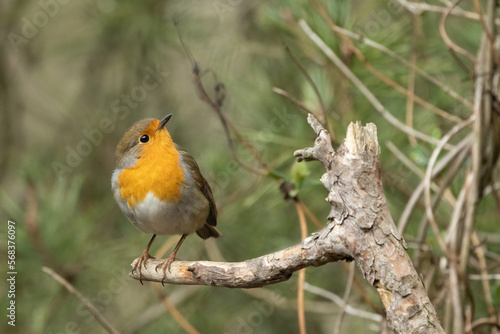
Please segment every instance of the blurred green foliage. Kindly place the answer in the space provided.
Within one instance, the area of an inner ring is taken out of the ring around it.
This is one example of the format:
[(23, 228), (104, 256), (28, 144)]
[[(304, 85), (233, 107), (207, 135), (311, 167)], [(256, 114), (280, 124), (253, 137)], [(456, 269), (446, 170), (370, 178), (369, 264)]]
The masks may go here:
[[(105, 317), (123, 333), (184, 332), (162, 305), (148, 282), (143, 286), (128, 277), (129, 263), (140, 255), (150, 237), (134, 229), (115, 204), (110, 189), (110, 178), (114, 165), (114, 149), (124, 131), (137, 119), (174, 114), (168, 128), (176, 142), (189, 151), (197, 160), (214, 191), (220, 212), (219, 227), (224, 236), (215, 242), (226, 261), (241, 261), (299, 243), (300, 229), (293, 203), (284, 200), (275, 179), (252, 175), (233, 162), (221, 126), (214, 112), (197, 98), (192, 79), (192, 64), (173, 27), (177, 20), (179, 33), (204, 72), (205, 87), (212, 87), (219, 79), (228, 89), (223, 111), (258, 151), (273, 171), (296, 185), (296, 193), (322, 222), (330, 211), (324, 199), (326, 191), (318, 180), (324, 171), (319, 163), (296, 164), (292, 151), (312, 145), (315, 137), (298, 107), (272, 91), (273, 86), (285, 89), (312, 110), (319, 111), (318, 97), (285, 50), (285, 44), (306, 69), (320, 91), (337, 141), (343, 140), (349, 121), (375, 122), (382, 148), (382, 173), (393, 216), (396, 221), (418, 179), (384, 147), (391, 140), (423, 170), (433, 148), (423, 143), (411, 148), (407, 136), (391, 127), (301, 32), (295, 21), (302, 17), (334, 51), (341, 54), (352, 70), (396, 117), (404, 121), (406, 98), (370, 74), (360, 62), (345, 52), (344, 46), (309, 1), (117, 1), (3, 1), (0, 7), (0, 25), (4, 36), (0, 54), (0, 136), (0, 206), (2, 221), (13, 220), (17, 225), (17, 327), (19, 333), (100, 333), (105, 332), (76, 299), (40, 269), (50, 265), (97, 305)], [(376, 40), (406, 58), (415, 51), (418, 65), (466, 97), (471, 95), (471, 82), (452, 59), (437, 32), (440, 14), (422, 14), (421, 37), (412, 35), (411, 15), (387, 1), (324, 1), (329, 15), (337, 24)], [(297, 333), (295, 276), (288, 282), (264, 288), (275, 293), (283, 303), (270, 303), (245, 291), (203, 287), (165, 286), (165, 294), (179, 298), (178, 309), (201, 333)], [(308, 330), (312, 333), (330, 333), (339, 309), (320, 297), (306, 293)], [(340, 262), (325, 266), (307, 269), (307, 282), (342, 295), (348, 274)], [(405, 87), (409, 70), (375, 49), (356, 44), (373, 66)], [(417, 75), (415, 93), (431, 103), (461, 118), (468, 114), (453, 100)], [(478, 23), (452, 18), (446, 28), (458, 43), (472, 52), (477, 49), (481, 30)], [(415, 104), (414, 127), (437, 138), (453, 125)], [(368, 299), (380, 313), (383, 308), (375, 291), (356, 273), (365, 290), (354, 290), (349, 301), (358, 308), (369, 310)], [(179, 253), (181, 259), (207, 259), (204, 243), (197, 237), (189, 237)], [(347, 314), (343, 332), (365, 333), (373, 326)], [(487, 201), (478, 214), (478, 225), (493, 233), (491, 211), (495, 204)], [(422, 212), (415, 213), (404, 235), (410, 241), (415, 237)], [(243, 162), (256, 163), (240, 142), (235, 147)], [(161, 236), (153, 247), (153, 253), (170, 237)], [(4, 319), (0, 326), (4, 334), (13, 332)], [(2, 292), (1, 307), (4, 311), (9, 301)], [(3, 227), (0, 234), (2, 245), (7, 241)], [(478, 313), (485, 312), (484, 305), (478, 302)], [(429, 246), (436, 244), (429, 232)], [(494, 291), (498, 302), (499, 286)]]

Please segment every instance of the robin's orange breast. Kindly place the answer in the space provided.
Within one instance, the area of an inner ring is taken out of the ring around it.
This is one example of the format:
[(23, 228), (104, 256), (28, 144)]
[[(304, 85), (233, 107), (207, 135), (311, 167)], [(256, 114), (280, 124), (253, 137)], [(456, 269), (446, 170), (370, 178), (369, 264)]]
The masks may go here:
[(148, 193), (152, 193), (158, 200), (170, 203), (174, 203), (179, 201), (182, 196), (182, 188), (184, 184), (184, 171), (182, 167), (179, 163), (179, 153), (175, 148), (170, 138), (162, 138), (163, 133), (158, 133), (159, 137), (144, 148), (136, 165), (130, 168), (124, 169), (120, 174), (118, 178), (118, 184), (120, 197), (125, 200), (130, 207), (134, 207), (145, 199)]

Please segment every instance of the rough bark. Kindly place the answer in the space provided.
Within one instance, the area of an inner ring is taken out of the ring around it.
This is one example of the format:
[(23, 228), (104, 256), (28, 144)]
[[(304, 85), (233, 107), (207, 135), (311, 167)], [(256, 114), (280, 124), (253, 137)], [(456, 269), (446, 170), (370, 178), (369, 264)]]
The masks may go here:
[[(313, 116), (309, 114), (308, 121), (318, 136), (313, 147), (296, 151), (295, 155), (299, 161), (319, 160), (327, 170), (321, 180), (329, 192), (326, 199), (331, 205), (328, 226), (294, 246), (268, 255), (238, 263), (225, 263), (205, 261), (175, 261), (164, 282), (175, 284), (197, 284), (236, 288), (254, 288), (287, 280), (293, 272), (308, 266), (318, 266), (338, 260), (354, 260), (369, 283), (375, 287), (385, 307), (388, 321), (397, 333), (444, 333), (435, 310), (428, 297), (425, 288), (406, 251), (406, 243), (395, 226), (387, 205), (382, 186), (379, 161), (380, 151), (377, 138), (377, 131), (374, 124), (368, 124), (365, 128), (358, 122), (349, 126), (346, 138), (337, 150), (332, 148), (330, 135)], [(142, 280), (161, 282), (164, 274), (154, 269), (160, 260), (149, 260), (147, 269), (142, 270)], [(132, 278), (139, 279), (138, 273), (131, 273)]]
[[(174, 261), (163, 283), (189, 285), (204, 285), (234, 288), (255, 288), (288, 280), (294, 272), (309, 266), (320, 266), (330, 262), (341, 260), (351, 260), (350, 256), (341, 241), (340, 235), (336, 232), (331, 232), (335, 224), (331, 225), (320, 232), (313, 234), (295, 246), (256, 258), (240, 262), (187, 261)], [(163, 276), (163, 271), (154, 269), (164, 260), (151, 259), (147, 260), (147, 268), (142, 270), (142, 281), (149, 281), (162, 282)], [(137, 271), (129, 275), (136, 279), (140, 279)], [(135, 265), (135, 260), (131, 266)]]

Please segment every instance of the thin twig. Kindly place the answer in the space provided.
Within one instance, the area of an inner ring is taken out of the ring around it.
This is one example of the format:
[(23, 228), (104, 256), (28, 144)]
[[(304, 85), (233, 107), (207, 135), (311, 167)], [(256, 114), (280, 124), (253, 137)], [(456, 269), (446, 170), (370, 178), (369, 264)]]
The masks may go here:
[[(483, 13), (482, 11), (478, 0), (473, 0), (474, 7), (479, 16), (479, 20), (480, 22), (484, 32), (489, 41), (490, 51), (493, 57), (498, 69), (500, 66), (500, 58), (496, 51), (495, 46), (495, 39), (490, 30), (490, 29), (484, 19)], [(490, 15), (494, 16), (495, 7), (493, 10), (490, 14)]]
[(497, 212), (500, 214), (500, 196), (497, 191), (499, 188), (500, 190), (500, 183), (497, 183), (495, 186), (494, 182), (493, 177), (490, 181), (490, 185), (485, 188), (483, 192), (483, 196), (485, 196), (491, 193), (494, 200), (495, 200)]
[[(445, 27), (445, 23), (448, 16), (452, 10), (461, 0), (455, 0), (453, 4), (445, 11), (444, 11), (440, 21), (439, 30), (442, 38), (445, 43), (449, 48), (452, 53), (456, 52), (465, 56), (474, 64), (476, 60), (474, 56), (464, 49), (455, 44), (449, 37), (446, 31)], [(467, 73), (471, 73), (460, 60), (459, 58), (455, 58), (459, 63), (459, 64), (464, 66)]]
[(321, 230), (324, 226), (319, 220), (311, 211), (304, 202), (300, 201), (300, 205), (301, 204), (305, 214), (312, 222), (316, 227), (319, 230)]
[(314, 112), (307, 107), (304, 103), (296, 98), (286, 91), (277, 87), (272, 87), (272, 91), (280, 95), (285, 97), (297, 106), (302, 110), (304, 115), (306, 115), (310, 113), (314, 115), (317, 117)]
[[(166, 310), (165, 306), (162, 301), (154, 304), (148, 303), (148, 306), (144, 308), (138, 316), (130, 319), (122, 325), (127, 329), (123, 329), (123, 334), (135, 334), (139, 333), (153, 322), (165, 316)], [(178, 287), (169, 294), (169, 302), (175, 305), (178, 305), (191, 299), (200, 293), (201, 287), (197, 286), (191, 287), (187, 286), (185, 287)]]
[[(441, 170), (441, 168), (449, 167), (444, 178), (442, 179), (439, 190), (435, 194), (431, 202), (433, 210), (437, 205), (445, 189), (451, 182), (460, 169), (470, 150), (470, 147), (458, 152), (460, 153), (450, 163), (447, 158), (452, 156), (451, 152), (440, 161), (436, 167), (437, 170)], [(424, 182), (423, 180), (412, 194), (404, 211), (401, 217), (399, 228), (402, 234), (416, 202), (424, 190)], [(419, 227), (417, 238), (417, 244), (419, 245), (415, 252), (414, 262), (418, 268), (419, 266), (423, 248), (427, 234), (428, 219), (426, 215), (424, 215), (421, 220)], [(455, 200), (454, 209), (461, 204)], [(438, 171), (432, 175), (437, 175)], [(437, 166), (440, 164), (441, 162), (441, 166)]]
[(334, 134), (327, 116), (326, 108), (318, 88), (307, 71), (304, 67), (291, 51), (289, 47), (285, 45), (285, 49), (287, 53), (291, 58), (293, 62), (294, 62), (305, 77), (310, 86), (312, 87), (315, 93), (319, 103), (322, 116), (318, 118), (317, 115), (315, 115), (318, 120), (324, 121), (325, 127), (329, 132), (333, 139), (336, 138)]
[(480, 270), (482, 278), (482, 283), (485, 301), (491, 319), (498, 323), (498, 319), (493, 305), (493, 301), (491, 295), (491, 290), (489, 282), (487, 278), (488, 274), (487, 269), (487, 265), (483, 248), (477, 235), (474, 231), (471, 235), (471, 239), (472, 245), (477, 256), (479, 263)]
[(163, 291), (159, 284), (152, 284), (153, 288), (166, 309), (170, 312), (175, 320), (187, 333), (192, 334), (199, 334), (200, 332), (195, 329), (186, 319), (179, 311), (175, 305), (171, 302), (167, 296), (163, 294)]
[(325, 20), (333, 31), (343, 36), (346, 36), (357, 41), (380, 51), (384, 53), (405, 66), (413, 70), (418, 74), (441, 89), (444, 92), (467, 107), (468, 109), (472, 110), (473, 104), (446, 85), (435, 78), (425, 71), (421, 69), (385, 46), (374, 41), (362, 35), (353, 32), (338, 26), (330, 19), (326, 11), (317, 0), (311, 0), (318, 9)]
[(457, 201), (451, 216), (450, 222), (448, 226), (447, 233), (445, 239), (451, 253), (458, 257), (458, 241), (461, 218), (463, 218), (463, 209), (470, 187), (470, 176), (465, 181), (459, 194), (457, 198)]
[[(461, 121), (461, 119), (439, 108), (416, 95), (414, 93), (413, 89), (403, 87), (390, 78), (374, 68), (357, 47), (343, 34), (333, 29), (337, 25), (324, 13), (324, 9), (319, 4), (316, 6), (320, 9), (323, 16), (330, 26), (350, 49), (353, 51), (356, 56), (370, 72), (382, 81), (393, 88), (400, 93), (406, 95), (409, 101), (413, 101), (436, 114), (444, 118), (457, 123)], [(414, 62), (409, 62), (409, 68), (411, 73), (415, 73), (416, 69)], [(406, 124), (412, 129), (413, 125)], [(415, 136), (409, 135), (411, 139)], [(413, 52), (414, 57), (417, 55)]]
[[(407, 167), (407, 168), (421, 179), (424, 179), (425, 175), (425, 172), (423, 171), (418, 167), (395, 145), (391, 142), (393, 141), (388, 141), (387, 143), (386, 141), (386, 146), (403, 165)], [(438, 191), (439, 187), (433, 182), (431, 186), (434, 191)]]
[(449, 333), (452, 313), (451, 306), (451, 297), (452, 297), (449, 292), (449, 288), (447, 285), (445, 288), (441, 289), (438, 293), (438, 297), (440, 297), (440, 299), (436, 299), (432, 302), (437, 306), (441, 304), (440, 300), (445, 298), (446, 297), (444, 305), (443, 328), (444, 326), (445, 333)]
[[(465, 158), (472, 145), (475, 137), (471, 134), (465, 138), (451, 151), (437, 163), (432, 173), (432, 177), (434, 177), (443, 171), (447, 167), (449, 163), (456, 160), (457, 156), (461, 156), (460, 162)], [(409, 219), (414, 210), (413, 210), (424, 189), (424, 182), (421, 182), (410, 197), (398, 223), (398, 229), (401, 234), (404, 230)]]
[[(299, 270), (297, 298), (298, 308), (299, 333), (302, 334), (306, 334), (306, 326), (304, 306), (304, 288), (306, 269)], [(302, 205), (299, 202), (295, 201), (295, 205), (296, 209), (299, 219), (301, 235), (301, 239), (304, 240), (308, 234), (306, 221)]]
[[(408, 90), (409, 94), (407, 95), (406, 112), (406, 123), (408, 126), (413, 128), (414, 99), (415, 93), (414, 95), (415, 89), (415, 72), (414, 67), (410, 67), (410, 70), (408, 78)], [(415, 66), (416, 60), (416, 50), (413, 48), (410, 53), (410, 63)], [(417, 142), (415, 137), (409, 134), (408, 138), (411, 146), (416, 146)], [(415, 32), (417, 28), (415, 23), (416, 17), (413, 17), (413, 35), (414, 43), (416, 43), (415, 39), (416, 39)]]
[[(454, 197), (448, 187), (451, 183), (459, 171), (461, 166), (463, 165), (462, 161), (467, 157), (469, 150), (465, 150), (459, 154), (456, 159), (451, 162), (448, 167), (444, 176), (439, 184), (439, 188), (435, 193), (431, 201), (432, 210), (435, 210), (444, 193), (446, 198)], [(422, 251), (425, 244), (427, 232), (428, 220), (426, 215), (423, 215), (419, 227), (417, 239), (418, 247), (415, 252), (414, 261), (419, 269), (420, 266), (420, 260), (422, 256)], [(462, 194), (461, 192), (458, 199), (447, 199), (456, 214), (457, 211), (457, 207), (461, 206)], [(454, 236), (451, 232), (452, 221), (449, 226), (449, 232), (445, 240), (450, 253), (454, 254), (454, 248), (448, 244), (449, 238)], [(421, 185), (423, 190), (424, 183), (422, 181)]]
[(265, 164), (255, 150), (237, 130), (221, 111), (220, 105), (215, 103), (208, 95), (202, 83), (198, 66), (195, 62), (193, 69), (194, 80), (196, 89), (201, 100), (207, 103), (218, 115), (224, 130), (230, 151), (233, 158), (238, 164), (248, 171), (260, 175), (268, 175), (269, 173), (264, 169), (257, 169), (244, 163), (238, 156), (235, 149), (229, 130), (229, 126), (238, 137), (254, 157), (265, 169)]
[(346, 311), (350, 315), (370, 320), (376, 322), (380, 323), (383, 321), (383, 317), (379, 314), (357, 309), (351, 306), (344, 303), (343, 299), (332, 292), (318, 287), (310, 284), (306, 282), (304, 285), (305, 290), (309, 292), (330, 300)]
[(454, 262), (450, 262), (449, 274), (450, 296), (449, 296), (454, 315), (453, 320), (453, 334), (462, 334), (464, 326), (463, 317), (463, 310), (461, 296), (460, 292), (458, 274)]
[[(430, 192), (433, 169), (439, 155), (442, 149), (446, 144), (454, 135), (474, 121), (476, 117), (472, 116), (467, 120), (462, 122), (456, 125), (445, 135), (443, 137), (433, 152), (429, 160), (424, 180), (424, 193), (426, 213), (428, 219), (435, 234), (436, 239), (438, 243), (442, 249), (443, 253), (447, 254), (448, 252), (446, 245), (441, 237), (434, 215), (431, 202), (431, 197)], [(455, 254), (452, 254), (453, 258), (455, 257)]]
[[(410, 134), (426, 142), (433, 144), (438, 144), (438, 140), (430, 136), (415, 130), (403, 123), (391, 114), (362, 82), (352, 72), (325, 43), (309, 26), (303, 19), (299, 19), (299, 25), (305, 33), (342, 72), (361, 92), (369, 101), (380, 114), (391, 124), (401, 131), (407, 134)], [(448, 150), (453, 146), (447, 145)]]
[[(374, 68), (364, 57), (361, 53), (356, 52), (357, 56), (359, 54), (360, 59), (365, 67), (373, 74), (382, 81), (393, 88), (397, 91), (404, 95), (410, 100), (414, 102), (431, 111), (437, 115), (450, 121), (457, 123), (463, 120), (458, 117), (453, 115), (443, 110), (428, 102), (422, 98), (417, 95), (412, 91), (403, 87), (390, 78)], [(411, 128), (414, 127), (411, 125), (407, 125)], [(414, 138), (414, 136), (410, 135), (410, 138)]]
[(471, 332), (473, 332), (480, 327), (485, 326), (489, 326), (494, 327), (498, 330), (500, 330), (500, 323), (491, 319), (486, 318), (482, 318), (473, 321), (470, 327)]
[(485, 280), (483, 279), (492, 280), (499, 280), (500, 282), (500, 274), (485, 274), (487, 275), (479, 274), (470, 274), (469, 276), (468, 274), (468, 279), (473, 280)]
[(481, 176), (481, 172), (483, 164), (483, 159), (485, 147), (485, 138), (484, 134), (489, 132), (485, 127), (490, 125), (485, 123), (485, 117), (489, 120), (486, 115), (489, 111), (483, 100), (483, 96), (488, 80), (483, 76), (478, 74), (491, 69), (491, 64), (485, 60), (486, 47), (483, 40), (475, 70), (474, 104), (473, 113), (475, 120), (473, 128), (474, 142), (471, 151), (470, 160), (470, 167), (466, 176), (471, 178), (469, 193), (467, 197), (466, 204), (464, 209), (465, 215), (463, 227), (460, 257), (460, 271), (461, 275), (465, 276), (468, 262), (469, 253), (470, 237), (473, 230), (473, 227), (477, 204), (482, 191), (480, 188)]
[[(398, 0), (398, 2), (411, 12), (416, 14), (420, 14), (425, 11), (439, 13), (443, 13), (449, 10), (449, 7), (444, 7), (432, 5), (428, 4), (424, 2), (416, 2), (404, 0)], [(471, 12), (456, 8), (451, 8), (450, 14), (457, 16), (464, 17), (470, 19), (479, 21), (480, 17), (477, 13)], [(496, 19), (495, 22), (496, 25), (500, 25), (500, 19)]]
[[(223, 127), (230, 152), (234, 160), (243, 168), (250, 172), (260, 175), (269, 175), (269, 171), (267, 170), (267, 166), (251, 144), (241, 135), (237, 129), (227, 118), (222, 112), (221, 107), (225, 98), (225, 88), (223, 84), (218, 81), (215, 87), (216, 98), (216, 102), (208, 95), (202, 82), (201, 71), (199, 66), (191, 52), (181, 37), (176, 21), (175, 26), (177, 31), (178, 37), (185, 51), (189, 58), (192, 65), (192, 70), (195, 87), (198, 96), (202, 101), (206, 103), (215, 111), (219, 118)], [(261, 166), (262, 167), (258, 169), (248, 165), (242, 161), (237, 154), (234, 145), (230, 132), (230, 128)]]
[[(187, 333), (192, 334), (200, 334), (187, 320), (179, 311), (175, 305), (169, 299), (164, 293), (162, 288), (160, 288), (159, 284), (151, 284), (151, 286), (164, 306), (167, 311), (172, 315), (175, 320)], [(172, 247), (177, 242), (178, 238), (177, 236), (172, 236), (171, 238), (167, 239), (154, 255), (155, 258), (162, 258), (170, 247)]]
[(66, 280), (50, 268), (46, 267), (42, 267), (42, 270), (50, 276), (59, 283), (71, 293), (74, 294), (89, 311), (92, 315), (101, 325), (108, 333), (115, 334), (120, 334), (105, 318), (99, 311), (92, 303), (92, 302), (77, 290)]
[[(343, 299), (343, 303), (345, 306), (348, 305), (348, 301), (351, 291), (353, 283), (355, 270), (355, 263), (353, 262), (349, 264), (349, 273), (347, 283), (344, 294)], [(341, 329), (342, 327), (342, 323), (346, 312), (345, 307), (342, 307), (338, 315), (334, 330), (334, 334), (338, 334), (342, 333)]]

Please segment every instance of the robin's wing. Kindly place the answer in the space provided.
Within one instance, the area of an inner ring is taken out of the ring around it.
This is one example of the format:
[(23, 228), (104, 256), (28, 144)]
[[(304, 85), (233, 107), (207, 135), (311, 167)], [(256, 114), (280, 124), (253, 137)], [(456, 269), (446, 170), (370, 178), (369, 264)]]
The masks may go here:
[(204, 194), (207, 199), (209, 203), (209, 214), (207, 218), (205, 226), (201, 229), (197, 231), (197, 234), (204, 239), (211, 237), (219, 237), (220, 233), (215, 227), (217, 223), (217, 210), (214, 199), (212, 191), (208, 183), (201, 173), (198, 165), (194, 158), (186, 152), (176, 145), (176, 149), (178, 150), (181, 155), (183, 160), (190, 168), (192, 172), (192, 176), (195, 182), (196, 187)]

